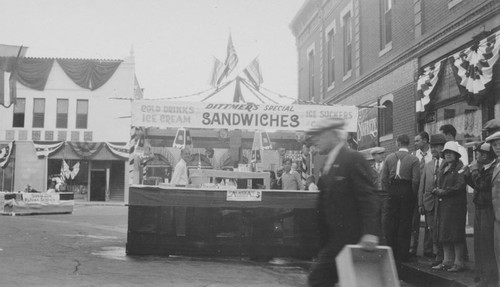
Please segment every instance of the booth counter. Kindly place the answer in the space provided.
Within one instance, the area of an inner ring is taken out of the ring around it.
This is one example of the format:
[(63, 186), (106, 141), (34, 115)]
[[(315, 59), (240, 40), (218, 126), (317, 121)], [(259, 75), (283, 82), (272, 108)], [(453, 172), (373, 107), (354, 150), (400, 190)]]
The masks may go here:
[(132, 185), (130, 191), (128, 210), (128, 229), (126, 249), (127, 254), (136, 255), (247, 256), (252, 258), (293, 257), (306, 259), (311, 258), (317, 253), (318, 239), (315, 208), (317, 196), (317, 192), (299, 191), (240, 189), (210, 189)]
[(10, 193), (0, 192), (0, 214), (14, 215), (19, 214), (37, 214), (72, 213), (74, 205), (74, 195), (72, 192), (48, 193)]

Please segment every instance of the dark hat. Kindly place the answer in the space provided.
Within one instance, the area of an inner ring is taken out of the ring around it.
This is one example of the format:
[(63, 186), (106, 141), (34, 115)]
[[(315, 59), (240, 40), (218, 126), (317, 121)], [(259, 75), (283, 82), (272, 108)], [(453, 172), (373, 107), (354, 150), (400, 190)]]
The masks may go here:
[(490, 143), (486, 143), (485, 142), (478, 144), (474, 149), (474, 151), (485, 152), (487, 153), (492, 152), (491, 145)]
[(430, 140), (429, 144), (434, 145), (444, 145), (447, 141), (444, 135), (442, 134), (433, 134), (430, 136)]
[(327, 130), (340, 129), (345, 125), (345, 121), (342, 119), (330, 118), (326, 118), (328, 119), (323, 119), (319, 121), (316, 125), (307, 130), (305, 134), (307, 138), (308, 137), (312, 136), (317, 135)]
[(385, 148), (381, 147), (375, 147), (369, 152), (373, 155), (376, 154), (380, 154), (385, 152)]
[(486, 142), (490, 142), (495, 140), (499, 140), (500, 138), (500, 131), (498, 131), (494, 133), (486, 138)]

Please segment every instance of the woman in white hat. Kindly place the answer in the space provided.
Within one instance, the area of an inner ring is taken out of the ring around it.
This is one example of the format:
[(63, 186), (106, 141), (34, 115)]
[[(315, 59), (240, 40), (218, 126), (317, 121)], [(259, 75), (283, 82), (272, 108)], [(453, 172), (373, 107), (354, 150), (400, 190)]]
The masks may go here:
[(438, 270), (446, 270), (450, 272), (459, 272), (465, 270), (464, 255), (464, 245), (466, 217), (466, 185), (463, 170), (464, 165), (460, 160), (459, 146), (456, 142), (449, 141), (444, 146), (443, 152), (444, 162), (438, 171), (437, 178), (437, 184), (433, 192), (438, 198), (435, 222), (435, 240), (443, 245), (444, 259), (442, 263), (431, 268)]

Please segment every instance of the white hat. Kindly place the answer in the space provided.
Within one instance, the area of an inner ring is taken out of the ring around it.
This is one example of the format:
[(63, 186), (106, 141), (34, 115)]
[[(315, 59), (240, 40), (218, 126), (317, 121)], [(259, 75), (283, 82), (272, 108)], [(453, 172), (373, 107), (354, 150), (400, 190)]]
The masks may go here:
[(445, 143), (443, 151), (443, 155), (448, 149), (448, 151), (452, 151), (456, 153), (458, 158), (462, 157), (461, 156), (459, 152), (459, 147), (458, 143), (457, 143), (453, 141), (449, 141)]

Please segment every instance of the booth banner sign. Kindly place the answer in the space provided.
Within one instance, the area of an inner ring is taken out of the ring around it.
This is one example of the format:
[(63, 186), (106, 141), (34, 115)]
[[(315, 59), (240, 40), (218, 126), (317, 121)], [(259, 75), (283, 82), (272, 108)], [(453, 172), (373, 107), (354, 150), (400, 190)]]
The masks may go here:
[(362, 150), (373, 147), (377, 146), (378, 136), (378, 109), (374, 108), (365, 108), (359, 110), (358, 123), (357, 136), (358, 146), (358, 150)]
[(23, 202), (29, 204), (29, 203), (46, 204), (58, 204), (59, 202), (59, 194), (55, 194), (55, 193), (51, 194), (33, 193), (23, 193)]
[(227, 194), (226, 199), (228, 201), (262, 201), (262, 191), (256, 190), (236, 189), (230, 189), (232, 190), (227, 190)]
[(340, 118), (346, 121), (345, 131), (352, 132), (357, 132), (358, 108), (354, 106), (336, 105), (332, 106), (320, 105), (287, 105), (240, 103), (214, 103), (192, 102), (176, 102), (161, 100), (134, 100), (132, 104), (132, 126), (167, 128), (207, 128), (216, 129), (227, 128), (231, 129), (284, 130), (308, 130), (324, 118)]

